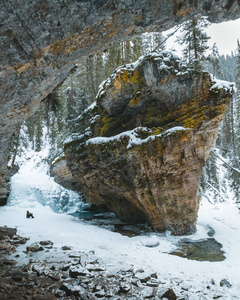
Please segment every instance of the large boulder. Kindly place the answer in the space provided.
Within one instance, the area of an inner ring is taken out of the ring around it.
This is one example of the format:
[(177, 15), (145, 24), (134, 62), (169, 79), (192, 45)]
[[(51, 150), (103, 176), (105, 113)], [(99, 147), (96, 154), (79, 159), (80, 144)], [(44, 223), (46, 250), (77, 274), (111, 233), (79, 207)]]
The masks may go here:
[(82, 132), (74, 135), (65, 145), (65, 153), (69, 168), (74, 176), (79, 179), (82, 188), (87, 198), (91, 203), (105, 205), (123, 220), (133, 223), (146, 221), (153, 225), (154, 229), (160, 231), (168, 230), (177, 235), (194, 233), (199, 203), (197, 192), (203, 168), (211, 147), (215, 142), (220, 124), (229, 105), (234, 88), (233, 84), (213, 80), (209, 73), (204, 72), (198, 73), (188, 69), (181, 62), (178, 57), (169, 52), (150, 54), (141, 58), (135, 63), (117, 69), (114, 74), (101, 85), (97, 99), (97, 105), (93, 105), (82, 114), (78, 119)]

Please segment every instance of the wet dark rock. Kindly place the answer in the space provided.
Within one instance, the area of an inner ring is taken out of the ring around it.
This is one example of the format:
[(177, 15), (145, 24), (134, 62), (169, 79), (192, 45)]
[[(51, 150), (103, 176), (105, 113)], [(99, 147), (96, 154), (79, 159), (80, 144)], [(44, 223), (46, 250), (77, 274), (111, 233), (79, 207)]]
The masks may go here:
[(13, 266), (17, 264), (18, 262), (15, 260), (6, 259), (2, 260), (2, 263), (5, 265)]
[(8, 193), (4, 195), (5, 194), (1, 195), (0, 196), (0, 206), (5, 206), (7, 203), (7, 198), (8, 200), (9, 191)]
[(39, 244), (43, 246), (45, 247), (43, 248), (51, 249), (53, 246), (53, 242), (52, 242), (49, 240), (45, 241), (40, 241)]
[(71, 250), (72, 248), (68, 246), (62, 246), (61, 249), (65, 251)]
[(88, 270), (82, 267), (72, 267), (71, 269), (70, 267), (69, 273), (70, 277), (75, 278), (77, 278), (79, 276), (85, 276), (89, 273)]
[(222, 249), (222, 245), (219, 243), (213, 238), (208, 238), (210, 239), (195, 241), (185, 239), (179, 242), (178, 248), (174, 251), (170, 253), (170, 254), (186, 258), (191, 260), (204, 261), (223, 261), (225, 258), (224, 252)]
[(30, 239), (26, 237), (21, 237), (17, 235), (13, 237), (13, 243), (16, 244), (24, 244)]
[(9, 251), (12, 246), (11, 243), (4, 242), (6, 243), (1, 243), (0, 246), (0, 251), (3, 250)]
[[(212, 299), (220, 299), (220, 300), (224, 299), (224, 296), (222, 295), (217, 295), (212, 297), (214, 298)], [(184, 300), (185, 300), (185, 299), (184, 298)]]
[(88, 264), (87, 266), (86, 264), (86, 269), (91, 272), (101, 272), (106, 270), (107, 269), (103, 266), (101, 266), (97, 264)]
[(157, 273), (154, 273), (150, 275), (152, 278), (158, 279), (158, 277)]
[(65, 297), (66, 296), (66, 292), (62, 290), (56, 290), (55, 292), (55, 296), (58, 297)]
[(33, 265), (32, 268), (33, 271), (37, 273), (38, 277), (39, 276), (45, 275), (46, 271), (45, 273), (45, 268), (43, 266)]
[(18, 273), (14, 273), (12, 276), (12, 280), (19, 282), (20, 282), (24, 281), (26, 276), (28, 276), (26, 274)]
[(131, 284), (137, 287), (142, 288), (143, 286), (143, 285), (139, 279), (134, 279), (130, 282), (133, 283)]
[(151, 279), (151, 276), (150, 275), (145, 273), (143, 270), (141, 270), (137, 271), (134, 275), (134, 277), (140, 280), (142, 282), (140, 283), (145, 283)]
[(7, 236), (11, 238), (13, 238), (14, 234), (15, 236), (17, 232), (17, 229), (16, 228), (4, 227), (1, 226), (0, 229), (0, 240), (4, 239), (6, 235)]
[(167, 298), (169, 300), (176, 300), (177, 298), (177, 297), (175, 293), (172, 289), (167, 289), (163, 290), (160, 294), (159, 293), (160, 299)]
[(67, 271), (71, 266), (70, 262), (69, 264), (64, 265), (61, 269), (63, 271)]
[(29, 246), (27, 246), (26, 250), (29, 252), (33, 252), (42, 251), (45, 249), (38, 243), (34, 243)]
[(158, 287), (159, 285), (158, 279), (157, 281), (156, 279), (154, 280), (153, 278), (151, 279), (150, 280), (146, 282), (146, 286), (153, 287)]
[(104, 289), (101, 290), (96, 292), (95, 295), (97, 298), (104, 298), (106, 295), (106, 293)]
[(212, 227), (208, 226), (207, 225), (208, 232), (207, 233), (209, 237), (213, 237), (215, 235), (215, 231)]
[(56, 300), (56, 297), (51, 293), (47, 293), (44, 295), (38, 295), (34, 296), (34, 300)]
[(59, 281), (61, 277), (58, 273), (50, 273), (49, 272), (48, 277), (55, 281)]
[(94, 285), (93, 289), (92, 287), (92, 292), (95, 293), (102, 290), (103, 289), (102, 286), (98, 285)]
[(68, 255), (70, 259), (71, 258), (79, 258), (80, 260), (81, 255), (85, 255), (85, 253), (81, 252), (73, 252)]
[(67, 296), (74, 295), (79, 295), (79, 292), (84, 292), (84, 290), (81, 286), (77, 285), (73, 285), (68, 283), (63, 283), (62, 285), (61, 283), (60, 290), (65, 291)]
[(233, 285), (226, 279), (222, 279), (224, 280), (221, 280), (220, 285), (221, 287), (225, 287), (229, 288)]

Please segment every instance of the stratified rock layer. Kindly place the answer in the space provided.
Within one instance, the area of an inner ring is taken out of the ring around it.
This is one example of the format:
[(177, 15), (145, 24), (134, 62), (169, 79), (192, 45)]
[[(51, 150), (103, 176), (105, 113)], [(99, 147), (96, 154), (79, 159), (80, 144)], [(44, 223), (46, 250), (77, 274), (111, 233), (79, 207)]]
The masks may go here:
[(168, 29), (184, 21), (191, 15), (202, 14), (208, 16), (210, 21), (217, 22), (235, 19), (240, 16), (239, 1), (221, 0), (213, 2), (209, 0), (164, 1), (154, 0), (150, 1), (142, 0), (137, 1), (121, 0), (117, 1), (89, 0), (33, 0), (29, 1), (23, 0), (0, 0), (0, 7), (0, 136), (0, 202), (5, 203), (9, 190), (9, 185), (5, 183), (9, 150), (11, 146), (11, 139), (18, 126), (38, 109), (41, 101), (58, 85), (64, 80), (79, 61), (100, 50), (106, 48), (112, 43), (126, 39), (131, 36), (146, 31), (163, 30)]
[(199, 203), (197, 192), (203, 167), (211, 147), (215, 141), (220, 123), (227, 109), (233, 90), (232, 85), (225, 82), (214, 82), (208, 72), (196, 73), (183, 67), (177, 57), (167, 51), (160, 54), (153, 54), (143, 57), (136, 63), (119, 69), (107, 80), (101, 86), (97, 101), (97, 105), (84, 112), (80, 119), (80, 126), (89, 118), (89, 123), (85, 128), (85, 133), (65, 144), (65, 152), (69, 168), (78, 179), (89, 201), (96, 204), (104, 204), (117, 214), (121, 219), (132, 223), (146, 221), (150, 222), (156, 230), (162, 231), (169, 230), (174, 234), (186, 234), (194, 232)]

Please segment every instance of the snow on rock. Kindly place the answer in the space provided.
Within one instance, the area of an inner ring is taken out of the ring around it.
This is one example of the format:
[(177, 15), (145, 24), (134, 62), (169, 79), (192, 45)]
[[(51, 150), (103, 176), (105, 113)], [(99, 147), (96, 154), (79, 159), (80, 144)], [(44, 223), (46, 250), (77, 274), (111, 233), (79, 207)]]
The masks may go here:
[(138, 127), (134, 129), (129, 131), (123, 132), (115, 136), (109, 137), (95, 137), (88, 140), (87, 140), (86, 144), (102, 144), (107, 143), (105, 144), (115, 141), (122, 141), (120, 140), (127, 137), (128, 138), (128, 142), (127, 149), (129, 149), (135, 145), (140, 145), (146, 143), (151, 139), (152, 140), (158, 137), (162, 137), (170, 135), (170, 134), (178, 131), (182, 131), (189, 130), (181, 126), (177, 126), (167, 130), (163, 133), (155, 135), (151, 135), (147, 138), (143, 139), (139, 137), (139, 132), (147, 132), (151, 133), (151, 129), (149, 128)]
[(219, 92), (219, 90), (224, 89), (226, 91), (230, 91), (237, 92), (237, 90), (236, 86), (234, 82), (230, 82), (218, 79), (217, 79), (212, 76), (212, 80), (213, 84), (211, 88), (209, 89), (214, 92)]

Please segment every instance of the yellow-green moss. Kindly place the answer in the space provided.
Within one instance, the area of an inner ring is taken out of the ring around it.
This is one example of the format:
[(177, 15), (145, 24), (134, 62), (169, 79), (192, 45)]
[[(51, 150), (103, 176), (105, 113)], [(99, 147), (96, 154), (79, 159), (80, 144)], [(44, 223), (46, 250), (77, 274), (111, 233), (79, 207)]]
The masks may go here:
[(130, 84), (140, 86), (142, 85), (144, 79), (143, 78), (140, 74), (139, 70), (137, 69), (133, 71), (125, 69), (120, 69), (116, 76), (113, 80), (113, 86), (115, 87), (114, 92), (115, 94), (121, 92), (125, 89), (126, 85)]
[(106, 110), (102, 109), (101, 112), (101, 116), (99, 124), (99, 128), (97, 128), (98, 134), (98, 136), (105, 136), (114, 135), (114, 132), (112, 135), (112, 128), (114, 129), (116, 124), (121, 121), (121, 115), (117, 115), (113, 116), (109, 115)]

